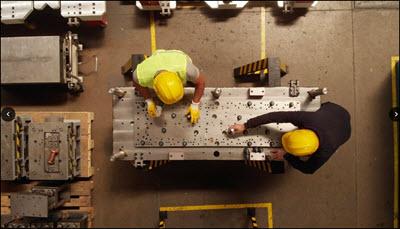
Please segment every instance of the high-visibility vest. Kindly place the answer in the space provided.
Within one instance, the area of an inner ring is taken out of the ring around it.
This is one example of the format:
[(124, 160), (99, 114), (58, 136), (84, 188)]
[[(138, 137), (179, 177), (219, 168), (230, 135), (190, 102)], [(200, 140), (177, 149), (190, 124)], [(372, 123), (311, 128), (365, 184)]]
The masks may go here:
[(177, 73), (181, 80), (183, 84), (186, 84), (186, 72), (187, 60), (190, 59), (184, 52), (177, 50), (157, 50), (148, 58), (147, 58), (138, 65), (136, 73), (139, 84), (144, 87), (153, 88), (153, 82), (154, 78), (158, 72), (164, 70)]

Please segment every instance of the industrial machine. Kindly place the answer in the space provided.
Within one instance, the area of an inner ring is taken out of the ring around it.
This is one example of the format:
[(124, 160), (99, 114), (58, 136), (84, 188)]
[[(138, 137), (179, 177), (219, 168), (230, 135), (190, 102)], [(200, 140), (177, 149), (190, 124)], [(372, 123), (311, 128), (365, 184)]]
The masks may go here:
[(113, 152), (110, 161), (121, 160), (131, 161), (136, 168), (152, 168), (169, 161), (198, 160), (232, 160), (250, 162), (263, 162), (271, 160), (271, 149), (281, 146), (280, 139), (282, 134), (295, 128), (291, 123), (273, 123), (261, 126), (250, 130), (242, 136), (236, 136), (227, 129), (229, 125), (237, 122), (242, 123), (253, 117), (270, 112), (279, 111), (316, 111), (320, 106), (320, 95), (326, 94), (328, 90), (311, 87), (299, 87), (298, 81), (291, 81), (289, 87), (211, 88), (206, 88), (200, 107), (201, 115), (198, 124), (192, 126), (184, 115), (194, 92), (194, 88), (185, 88), (185, 95), (182, 101), (177, 104), (165, 106), (161, 118), (150, 118), (147, 114), (144, 100), (133, 87), (124, 87), (112, 88), (109, 92), (113, 94)]
[[(11, 218), (7, 220), (2, 221), (1, 228), (88, 228), (88, 214), (84, 212), (76, 211), (65, 214), (63, 213), (56, 212), (52, 214), (47, 218), (42, 218), (24, 217), (16, 219)], [(3, 219), (3, 214), (2, 217)]]
[(5, 24), (20, 24), (25, 23), (25, 21), (33, 11), (41, 11), (47, 6), (55, 10), (60, 10), (61, 16), (68, 19), (68, 25), (73, 26), (79, 25), (81, 21), (93, 25), (105, 26), (107, 22), (105, 18), (106, 8), (106, 1), (1, 1), (1, 22)]
[(64, 36), (42, 36), (20, 37), (1, 37), (1, 85), (42, 84), (54, 84), (66, 86), (71, 93), (79, 93), (83, 91), (83, 77), (79, 75), (79, 64), (78, 60), (79, 54), (84, 47), (78, 41), (78, 35), (69, 32)]
[(295, 8), (301, 8), (305, 9), (310, 7), (314, 7), (317, 5), (318, 1), (277, 1), (278, 6), (279, 8), (283, 8), (283, 12), (286, 13), (293, 13)]
[(35, 186), (29, 191), (23, 192), (19, 192), (11, 193), (10, 199), (11, 209), (11, 213), (15, 218), (26, 217), (38, 217), (47, 218), (49, 215), (49, 211), (61, 206), (70, 199), (70, 194), (67, 185), (59, 185), (49, 184), (47, 185), (39, 185)]
[(10, 119), (6, 119), (2, 118), (1, 123), (1, 180), (14, 180), (19, 179), (42, 180), (68, 180), (80, 174), (80, 120), (65, 120), (61, 117), (47, 117), (43, 123), (33, 122), (31, 117), (17, 117)]

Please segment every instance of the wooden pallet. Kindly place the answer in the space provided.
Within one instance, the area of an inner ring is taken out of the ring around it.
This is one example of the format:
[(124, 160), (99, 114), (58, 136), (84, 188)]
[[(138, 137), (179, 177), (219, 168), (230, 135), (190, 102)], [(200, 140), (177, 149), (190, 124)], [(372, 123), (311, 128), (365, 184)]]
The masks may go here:
[[(69, 201), (65, 203), (61, 207), (57, 209), (62, 213), (67, 213), (77, 211), (83, 211), (88, 213), (88, 227), (92, 227), (94, 218), (94, 208), (92, 205), (92, 191), (94, 187), (93, 180), (79, 180), (75, 181), (70, 184), (70, 193), (71, 197)], [(1, 182), (1, 215), (7, 215), (11, 214), (10, 201), (10, 193), (15, 192), (23, 191), (27, 191), (31, 189), (35, 185), (40, 182), (34, 181), (27, 184), (20, 184), (8, 182)]]
[(81, 140), (81, 172), (79, 177), (91, 177), (94, 173), (94, 167), (92, 166), (92, 162), (91, 157), (94, 146), (94, 142), (91, 136), (91, 126), (94, 119), (94, 112), (32, 112), (18, 111), (17, 109), (16, 114), (18, 116), (30, 116), (33, 122), (43, 122), (46, 117), (51, 116), (60, 116), (66, 119), (71, 119), (80, 120)]

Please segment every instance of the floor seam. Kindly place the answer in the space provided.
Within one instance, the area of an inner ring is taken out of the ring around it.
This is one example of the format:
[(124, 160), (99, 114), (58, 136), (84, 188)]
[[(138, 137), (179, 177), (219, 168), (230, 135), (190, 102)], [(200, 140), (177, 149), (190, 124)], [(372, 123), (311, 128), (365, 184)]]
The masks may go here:
[(358, 178), (357, 174), (358, 170), (358, 153), (357, 122), (357, 86), (356, 75), (355, 54), (355, 44), (354, 23), (354, 10), (352, 10), (351, 13), (351, 18), (352, 38), (352, 48), (353, 54), (352, 52), (353, 58), (353, 79), (354, 91), (353, 95), (354, 105), (354, 133), (356, 133), (355, 142), (355, 187), (356, 215), (356, 227), (359, 227), (358, 203), (358, 190), (357, 192), (358, 186)]

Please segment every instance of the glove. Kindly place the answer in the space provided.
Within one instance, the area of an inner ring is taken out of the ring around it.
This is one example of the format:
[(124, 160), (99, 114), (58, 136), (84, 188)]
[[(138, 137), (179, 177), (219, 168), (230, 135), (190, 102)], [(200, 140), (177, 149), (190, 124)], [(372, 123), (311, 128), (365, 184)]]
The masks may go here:
[(186, 115), (189, 119), (190, 116), (190, 121), (192, 124), (196, 124), (198, 121), (198, 120), (200, 117), (199, 104), (201, 103), (196, 103), (192, 101), (192, 103), (188, 109)]
[(162, 107), (161, 106), (157, 106), (152, 99), (146, 99), (147, 109), (148, 115), (153, 118), (158, 117), (160, 116), (162, 111)]

